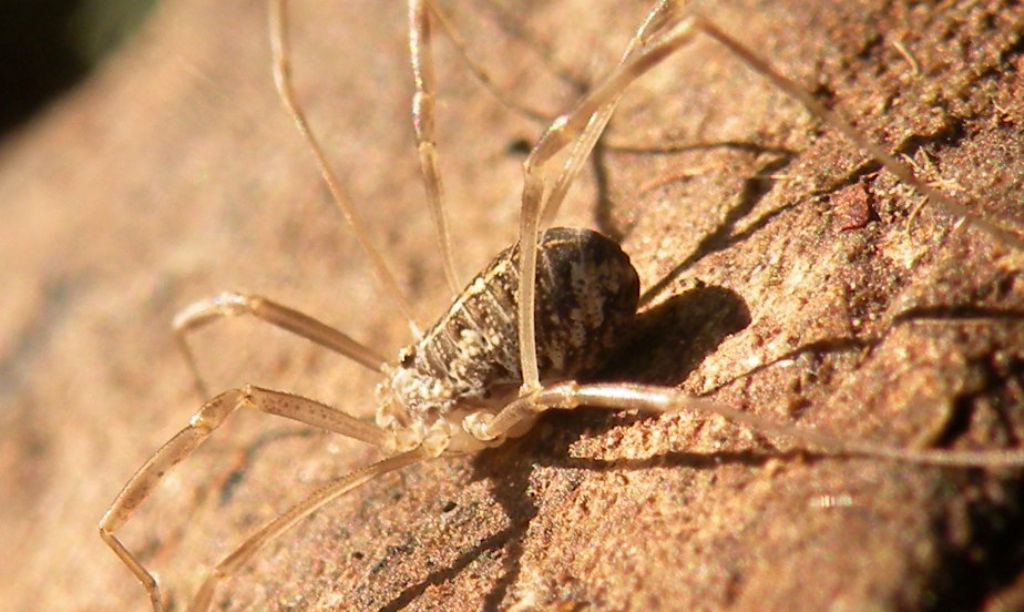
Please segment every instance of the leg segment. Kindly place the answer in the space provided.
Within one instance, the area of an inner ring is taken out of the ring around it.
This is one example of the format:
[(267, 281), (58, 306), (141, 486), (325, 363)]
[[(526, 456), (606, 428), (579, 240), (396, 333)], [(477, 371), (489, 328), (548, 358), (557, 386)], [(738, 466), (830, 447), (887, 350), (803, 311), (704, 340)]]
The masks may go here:
[(484, 66), (475, 60), (466, 43), (447, 14), (441, 8), (435, 0), (426, 0), (429, 5), (429, 9), (445, 33), (454, 45), (474, 77), (503, 104), (506, 108), (527, 118), (545, 125), (550, 122), (551, 116), (522, 102), (512, 99), (504, 92)]
[(187, 339), (190, 333), (221, 318), (235, 316), (250, 315), (309, 340), (319, 345), (341, 354), (372, 370), (380, 371), (386, 360), (375, 351), (356, 341), (347, 335), (309, 316), (260, 296), (225, 292), (215, 297), (195, 302), (178, 313), (172, 321), (179, 347), (192, 373), (196, 388), (202, 399), (210, 397)]
[(345, 193), (325, 155), (318, 139), (311, 129), (302, 108), (298, 103), (295, 95), (291, 77), (290, 54), (287, 35), (285, 0), (270, 0), (270, 38), (273, 60), (273, 74), (276, 87), (283, 103), (314, 156), (322, 176), (336, 204), (354, 233), (361, 247), (369, 259), (376, 278), (408, 321), (414, 336), (419, 337), (420, 329), (416, 322), (411, 304), (399, 286), (383, 255), (370, 241), (368, 232), (351, 201)]
[(431, 33), (428, 6), (429, 0), (409, 0), (408, 11), (411, 62), (416, 90), (413, 99), (413, 118), (418, 147), (421, 170), (428, 197), (429, 208), (439, 237), (446, 278), (453, 295), (458, 295), (462, 288), (455, 266), (447, 220), (443, 203), (444, 190), (438, 163), (434, 133), (434, 101), (435, 81), (431, 51)]
[(574, 382), (564, 382), (542, 389), (512, 402), (497, 414), (475, 413), (464, 420), (463, 426), (471, 435), (482, 440), (493, 440), (514, 431), (523, 421), (530, 420), (551, 409), (571, 410), (583, 406), (616, 410), (637, 410), (653, 414), (671, 413), (688, 410), (708, 415), (718, 415), (758, 433), (788, 438), (801, 445), (828, 455), (862, 457), (921, 465), (944, 467), (997, 469), (1024, 468), (1024, 449), (977, 451), (959, 451), (935, 449), (917, 450), (846, 440), (825, 432), (795, 426), (733, 408), (721, 403), (690, 396), (675, 388), (622, 383), (580, 385)]
[(355, 471), (315, 491), (304, 500), (264, 526), (212, 569), (203, 583), (189, 609), (193, 612), (201, 612), (208, 609), (218, 585), (224, 580), (229, 578), (260, 549), (300, 521), (331, 501), (359, 486), (382, 475), (430, 458), (431, 454), (421, 448), (416, 448), (381, 461)]
[[(588, 121), (584, 130), (575, 140), (568, 156), (546, 199), (541, 216), (540, 229), (547, 228), (554, 221), (561, 204), (574, 180), (605, 130), (622, 96), (622, 91), (599, 109)], [(671, 22), (678, 9), (676, 0), (660, 0), (648, 14), (641, 26), (628, 43), (619, 64), (623, 64), (639, 49), (645, 48), (654, 35)]]
[(693, 38), (696, 32), (694, 18), (686, 18), (678, 21), (656, 39), (648, 42), (658, 29), (665, 28), (675, 11), (675, 4), (669, 0), (657, 4), (631, 42), (624, 59), (606, 80), (581, 100), (573, 110), (555, 120), (536, 145), (524, 163), (524, 182), (520, 228), (520, 276), (518, 313), (523, 394), (540, 388), (536, 355), (534, 315), (536, 264), (536, 243), (545, 192), (545, 171), (553, 157), (577, 140), (581, 145), (572, 151), (564, 173), (559, 179), (549, 201), (549, 211), (545, 217), (553, 216), (558, 204), (610, 118), (618, 99), (629, 84)]
[(185, 459), (197, 448), (237, 409), (246, 407), (281, 416), (324, 429), (380, 447), (389, 446), (389, 434), (383, 430), (316, 401), (287, 393), (252, 387), (225, 392), (207, 402), (191, 419), (189, 425), (180, 431), (163, 446), (136, 472), (118, 495), (99, 523), (100, 536), (146, 588), (155, 611), (162, 610), (162, 600), (157, 580), (120, 541), (115, 534), (170, 469)]

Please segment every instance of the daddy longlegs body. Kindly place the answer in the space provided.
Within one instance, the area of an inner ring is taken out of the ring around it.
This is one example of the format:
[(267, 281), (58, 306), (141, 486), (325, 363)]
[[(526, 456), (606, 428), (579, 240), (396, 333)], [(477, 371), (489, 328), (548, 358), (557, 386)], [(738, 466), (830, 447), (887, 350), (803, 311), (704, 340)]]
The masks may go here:
[[(371, 262), (376, 277), (407, 318), (415, 340), (392, 361), (316, 319), (262, 297), (228, 293), (187, 306), (173, 321), (198, 389), (209, 398), (186, 339), (191, 332), (226, 316), (250, 315), (319, 344), (382, 374), (375, 423), (361, 420), (309, 398), (251, 386), (220, 393), (201, 406), (188, 425), (161, 447), (130, 479), (99, 523), (99, 534), (146, 589), (155, 611), (165, 607), (157, 580), (114, 535), (172, 467), (187, 457), (239, 408), (253, 408), (374, 445), (389, 456), (322, 487), (251, 536), (212, 569), (191, 604), (191, 610), (207, 610), (218, 587), (271, 540), (334, 499), (379, 476), (442, 455), (473, 453), (526, 433), (547, 410), (571, 410), (581, 406), (656, 414), (685, 410), (721, 416), (759, 433), (783, 437), (817, 453), (957, 468), (1024, 469), (1024, 449), (976, 451), (914, 450), (849, 440), (755, 415), (717, 402), (690, 396), (675, 388), (625, 383), (577, 383), (577, 379), (601, 366), (619, 333), (635, 318), (639, 289), (638, 275), (618, 245), (595, 231), (564, 228), (548, 229), (568, 189), (602, 133), (628, 84), (698, 36), (710, 37), (847, 138), (944, 212), (961, 218), (1014, 248), (1024, 248), (1024, 242), (1014, 233), (970, 212), (966, 207), (918, 179), (906, 165), (864, 137), (847, 122), (697, 12), (671, 0), (659, 0), (635, 33), (616, 68), (569, 112), (555, 119), (525, 160), (519, 242), (500, 254), (462, 290), (452, 252), (442, 203), (444, 195), (433, 134), (434, 79), (430, 53), (432, 24), (438, 24), (462, 47), (450, 23), (433, 0), (409, 0), (409, 34), (415, 86), (413, 114), (420, 161), (430, 208), (440, 240), (446, 278), (455, 298), (445, 315), (423, 333), (414, 321), (411, 309), (383, 256), (368, 240), (355, 207), (349, 202), (292, 90), (284, 0), (269, 0), (274, 79), (281, 98), (313, 154), (330, 191)], [(547, 172), (561, 154), (565, 160), (558, 172)]]

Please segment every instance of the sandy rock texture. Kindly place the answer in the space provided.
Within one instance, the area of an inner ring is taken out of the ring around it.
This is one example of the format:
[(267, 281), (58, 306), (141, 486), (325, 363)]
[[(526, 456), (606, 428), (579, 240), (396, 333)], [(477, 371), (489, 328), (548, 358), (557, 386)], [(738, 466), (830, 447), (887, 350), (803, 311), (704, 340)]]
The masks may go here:
[[(199, 404), (169, 330), (171, 317), (190, 302), (230, 288), (264, 294), (330, 322), (390, 354), (407, 341), (407, 328), (376, 288), (352, 236), (330, 205), (315, 168), (272, 92), (263, 3), (255, 0), (165, 2), (135, 40), (86, 83), (0, 149), (0, 495), (0, 608), (9, 609), (143, 610), (147, 604), (141, 588), (97, 537), (95, 524), (132, 471), (188, 420)], [(583, 411), (546, 417), (529, 436), (475, 457), (439, 460), (381, 478), (321, 511), (264, 551), (217, 594), (217, 609), (609, 610), (686, 609), (1019, 609), (1024, 603), (1024, 513), (1020, 473), (930, 469), (794, 452), (790, 444), (690, 413), (656, 418)], [(598, 227), (621, 241), (639, 271), (646, 300), (638, 331), (605, 372), (607, 378), (673, 385), (779, 420), (895, 445), (975, 448), (1020, 445), (1024, 436), (1024, 254), (925, 205), (922, 199), (715, 44), (703, 38), (646, 76), (628, 93), (600, 151), (570, 198), (560, 222)], [(730, 2), (708, 5), (705, 12), (915, 166), (923, 178), (1008, 227), (1024, 228), (1024, 9), (1016, 2)], [(386, 246), (424, 321), (437, 316), (448, 302), (413, 148), (403, 2), (294, 2), (296, 85), (375, 241)], [(171, 475), (122, 532), (125, 540), (159, 575), (176, 610), (185, 604), (207, 569), (250, 532), (319, 485), (375, 458), (372, 448), (269, 417), (242, 414)], [(446, 3), (477, 58), (512, 97), (549, 116), (559, 113), (612, 66), (647, 8), (645, 1), (478, 1)], [(462, 269), (475, 271), (514, 237), (524, 152), (544, 124), (508, 110), (473, 79), (450, 44), (438, 37), (439, 143)], [(201, 365), (213, 390), (251, 383), (300, 392), (365, 417), (374, 411), (374, 374), (254, 320), (221, 322), (194, 337)]]

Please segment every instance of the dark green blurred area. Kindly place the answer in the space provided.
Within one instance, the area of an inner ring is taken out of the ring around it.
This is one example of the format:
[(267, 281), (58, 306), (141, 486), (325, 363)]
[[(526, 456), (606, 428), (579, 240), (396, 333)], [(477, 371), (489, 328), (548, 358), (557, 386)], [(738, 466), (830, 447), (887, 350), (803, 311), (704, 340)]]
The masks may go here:
[(0, 136), (28, 119), (51, 99), (71, 87), (102, 59), (104, 55), (118, 46), (135, 30), (149, 12), (156, 0), (0, 0)]

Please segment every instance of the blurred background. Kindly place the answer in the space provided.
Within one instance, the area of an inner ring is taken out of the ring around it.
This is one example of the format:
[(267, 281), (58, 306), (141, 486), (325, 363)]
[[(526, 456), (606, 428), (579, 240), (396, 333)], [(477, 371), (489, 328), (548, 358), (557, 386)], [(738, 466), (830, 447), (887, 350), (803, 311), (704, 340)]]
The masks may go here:
[(108, 53), (119, 46), (138, 27), (154, 4), (156, 0), (0, 0), (0, 93), (0, 138), (30, 118), (50, 100), (78, 82)]

